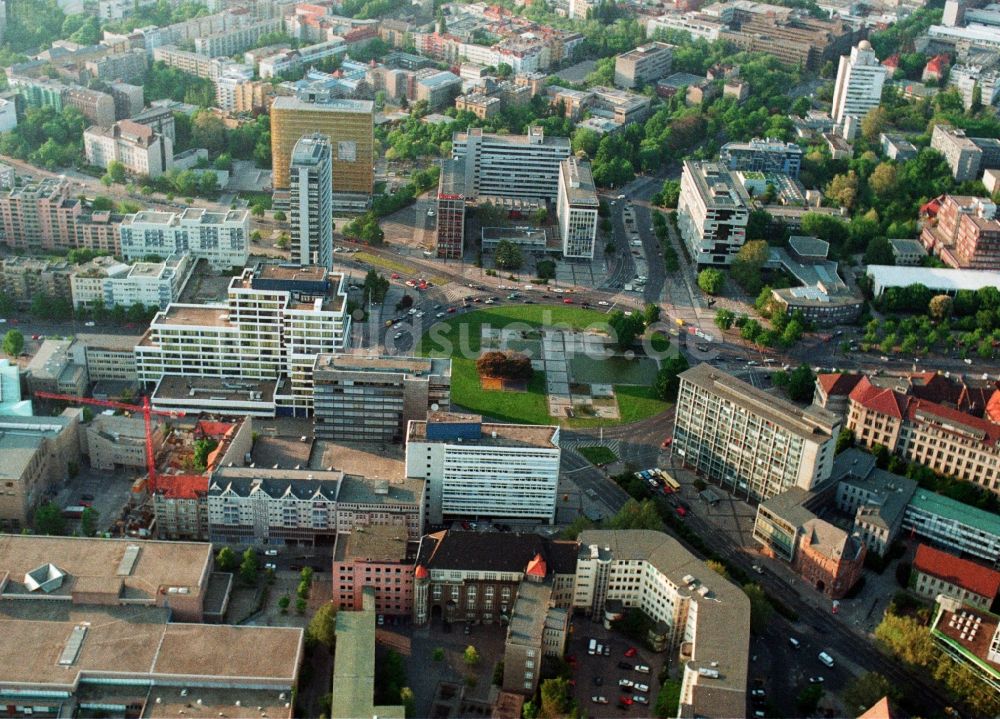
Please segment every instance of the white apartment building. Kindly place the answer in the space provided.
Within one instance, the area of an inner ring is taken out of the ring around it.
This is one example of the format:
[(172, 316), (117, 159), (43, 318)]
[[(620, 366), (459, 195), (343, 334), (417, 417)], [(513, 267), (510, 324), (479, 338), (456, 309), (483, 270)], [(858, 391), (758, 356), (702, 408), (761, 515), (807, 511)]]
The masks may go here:
[(92, 307), (99, 301), (109, 308), (117, 306), (129, 307), (137, 303), (150, 307), (164, 309), (179, 296), (191, 275), (195, 265), (189, 253), (173, 254), (162, 262), (138, 262), (131, 265), (120, 263), (112, 258), (100, 257), (80, 267), (70, 278), (74, 309)]
[(411, 421), (408, 425), (406, 447), (406, 477), (426, 481), (426, 522), (439, 525), (448, 518), (477, 518), (527, 520), (554, 523), (561, 451), (559, 445), (559, 427), (484, 423), (480, 416), (430, 411), (426, 421)]
[(679, 716), (745, 717), (750, 627), (750, 606), (748, 598), (739, 587), (719, 575), (689, 552), (675, 539), (661, 532), (646, 530), (586, 530), (579, 535), (580, 549), (576, 564), (573, 607), (588, 611), (594, 621), (603, 621), (607, 628), (622, 608), (639, 608), (659, 627), (654, 643), (656, 649), (678, 653), (683, 671)]
[(553, 201), (557, 198), (560, 163), (570, 156), (571, 146), (568, 138), (545, 137), (543, 127), (530, 127), (527, 135), (500, 135), (483, 132), (481, 128), (471, 128), (466, 132), (453, 134), (453, 159), (465, 161), (466, 186), (472, 196), (494, 196), (524, 198), (542, 198)]
[(711, 42), (718, 39), (722, 31), (726, 29), (725, 23), (714, 18), (695, 12), (672, 13), (649, 19), (646, 25), (647, 35), (652, 36), (658, 30), (668, 31), (675, 30), (685, 32), (693, 38), (703, 38)]
[(877, 59), (870, 43), (863, 39), (851, 52), (850, 56), (841, 56), (834, 92), (832, 110), (833, 119), (844, 137), (850, 141), (855, 136), (861, 119), (871, 110), (879, 106), (883, 87), (888, 71)]
[(126, 215), (119, 226), (121, 252), (125, 260), (140, 260), (150, 255), (165, 257), (175, 253), (189, 252), (194, 260), (205, 258), (214, 270), (225, 270), (246, 265), (249, 256), (250, 234), (250, 215), (248, 210), (211, 211), (203, 208), (189, 208), (179, 213), (145, 211)]
[(329, 137), (317, 133), (310, 136), (304, 136), (295, 145), (291, 154), (290, 175), (290, 214), (292, 258), (301, 265), (315, 264), (330, 269), (333, 262), (332, 149)]
[(593, 259), (595, 247), (599, 204), (589, 163), (579, 160), (575, 157), (570, 157), (560, 163), (557, 213), (564, 257)]
[(85, 153), (88, 164), (105, 168), (113, 161), (120, 162), (129, 173), (158, 178), (172, 167), (173, 159), (173, 143), (170, 138), (156, 133), (151, 127), (137, 123), (131, 120), (121, 120), (108, 128), (93, 126), (84, 131), (84, 143)]
[(230, 64), (223, 70), (221, 75), (215, 80), (216, 104), (219, 108), (228, 111), (237, 110), (239, 93), (246, 84), (253, 80), (253, 68), (245, 65)]
[(317, 354), (341, 352), (349, 341), (350, 325), (342, 274), (330, 274), (326, 268), (279, 265), (257, 265), (231, 280), (226, 304), (172, 304), (154, 317), (149, 329), (135, 349), (137, 374), (140, 382), (157, 383), (166, 376), (222, 379), (216, 395), (220, 395), (240, 381), (268, 383), (274, 388), (273, 405), (300, 416), (311, 412), (313, 404), (312, 372)]
[(672, 454), (685, 466), (704, 474), (733, 492), (759, 501), (766, 500), (791, 487), (797, 487), (807, 491), (828, 478), (832, 473), (835, 445), (842, 424), (836, 415), (816, 405), (804, 409), (756, 388), (703, 362), (681, 374), (672, 447)]
[(258, 65), (258, 72), (261, 79), (268, 79), (279, 76), (285, 73), (308, 67), (319, 60), (329, 57), (347, 54), (348, 47), (340, 36), (327, 41), (299, 48), (293, 51), (284, 51), (261, 59)]
[(680, 233), (697, 265), (728, 265), (746, 241), (746, 230), (750, 213), (750, 198), (737, 176), (724, 165), (716, 162), (684, 161), (678, 210), (678, 222)]

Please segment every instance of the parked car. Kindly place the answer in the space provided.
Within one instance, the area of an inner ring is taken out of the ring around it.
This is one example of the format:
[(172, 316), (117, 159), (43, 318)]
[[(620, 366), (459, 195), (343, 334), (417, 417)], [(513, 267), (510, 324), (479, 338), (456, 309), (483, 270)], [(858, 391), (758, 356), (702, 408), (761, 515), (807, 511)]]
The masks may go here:
[(634, 668), (635, 671), (641, 673), (646, 674), (650, 674), (650, 668), (648, 665), (640, 664), (636, 664)]
[(634, 647), (629, 647), (624, 653), (625, 658), (626, 657), (632, 657), (636, 656), (638, 650)]
[(631, 697), (635, 702), (641, 704), (648, 705), (648, 699), (644, 695), (636, 694)]
[(592, 702), (598, 704), (608, 704), (608, 700), (603, 696), (592, 696)]
[(812, 684), (822, 684), (825, 680), (823, 676), (818, 675), (809, 677), (809, 682)]
[(619, 661), (617, 666), (621, 669), (627, 670), (631, 670), (633, 669), (633, 665), (627, 662), (623, 661)]
[(635, 683), (634, 688), (636, 691), (645, 693), (649, 691), (649, 686), (645, 684), (639, 683)]
[(627, 688), (632, 689), (635, 685), (632, 680), (625, 678), (619, 680), (618, 686), (622, 688)]

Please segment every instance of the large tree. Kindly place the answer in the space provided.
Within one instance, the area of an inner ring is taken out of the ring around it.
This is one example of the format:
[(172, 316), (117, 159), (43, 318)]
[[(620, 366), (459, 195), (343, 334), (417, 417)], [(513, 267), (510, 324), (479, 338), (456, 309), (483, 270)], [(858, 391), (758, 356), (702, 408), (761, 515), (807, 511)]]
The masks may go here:
[(498, 379), (519, 380), (527, 381), (531, 379), (533, 372), (530, 358), (523, 353), (512, 351), (486, 351), (476, 361), (477, 370), (480, 376)]
[(679, 387), (679, 374), (685, 371), (689, 368), (688, 360), (682, 355), (676, 355), (665, 359), (662, 363), (657, 375), (654, 386), (657, 396), (664, 400), (675, 400)]
[(627, 349), (631, 347), (637, 337), (641, 335), (645, 328), (645, 323), (643, 317), (636, 313), (627, 316), (620, 310), (616, 310), (609, 315), (608, 324), (613, 333), (613, 338), (620, 349)]
[(6, 332), (3, 339), (3, 350), (8, 356), (15, 357), (19, 356), (22, 352), (24, 348), (25, 342), (23, 334), (18, 329), (11, 329)]
[(742, 288), (752, 295), (757, 294), (762, 286), (761, 272), (764, 265), (770, 257), (770, 248), (765, 240), (752, 240), (744, 244), (733, 259), (730, 270), (731, 275)]
[(311, 644), (320, 644), (332, 651), (335, 643), (337, 606), (331, 601), (321, 606), (310, 621), (306, 629), (306, 640)]
[(515, 271), (521, 268), (523, 261), (523, 254), (519, 246), (507, 240), (501, 240), (497, 245), (494, 256), (494, 260), (496, 267), (509, 271)]

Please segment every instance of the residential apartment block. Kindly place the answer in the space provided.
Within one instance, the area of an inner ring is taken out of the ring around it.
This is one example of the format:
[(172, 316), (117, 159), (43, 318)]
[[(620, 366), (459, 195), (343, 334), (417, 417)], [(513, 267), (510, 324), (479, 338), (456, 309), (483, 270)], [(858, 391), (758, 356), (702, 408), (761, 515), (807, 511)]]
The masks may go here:
[(272, 717), (292, 718), (291, 698), (296, 688), (304, 648), (303, 629), (222, 625), (230, 597), (232, 575), (215, 571), (212, 546), (205, 544), (122, 539), (0, 535), (0, 562), (6, 569), (5, 589), (0, 601), (6, 640), (0, 648), (0, 686), (15, 716), (60, 716), (75, 710), (104, 712), (118, 716), (176, 715), (194, 710), (210, 715), (233, 713), (233, 707), (245, 706)]
[(76, 268), (65, 260), (48, 260), (40, 258), (14, 255), (0, 259), (0, 283), (4, 296), (12, 301), (20, 308), (27, 308), (35, 297), (40, 296), (72, 302), (71, 280)]
[(116, 254), (120, 253), (118, 234), (119, 216), (106, 212), (91, 212), (79, 198), (72, 196), (69, 179), (50, 177), (24, 184), (0, 195), (0, 218), (7, 248), (38, 253), (50, 250), (67, 250), (75, 248), (84, 248)]
[(545, 137), (543, 127), (530, 127), (527, 135), (500, 135), (483, 132), (481, 128), (470, 128), (468, 132), (454, 134), (452, 142), (453, 159), (463, 161), (465, 165), (465, 181), (469, 196), (493, 196), (523, 198), (541, 198), (555, 202), (558, 195), (559, 169), (560, 163), (570, 156), (570, 141), (566, 138)]
[(393, 442), (403, 440), (409, 421), (425, 419), (429, 411), (450, 410), (451, 363), (450, 359), (367, 355), (359, 353), (318, 354), (313, 370), (315, 433), (317, 438), (340, 441)]
[(990, 609), (1000, 589), (1000, 572), (972, 561), (958, 557), (925, 544), (920, 544), (913, 559), (910, 585), (914, 592), (920, 596), (932, 600), (942, 594), (985, 611)]
[[(218, 379), (235, 387), (242, 381), (270, 386), (271, 415), (278, 406), (285, 412), (306, 415), (313, 407), (313, 368), (318, 354), (341, 352), (349, 341), (350, 324), (341, 274), (332, 274), (324, 268), (277, 265), (259, 265), (230, 280), (227, 303), (197, 305), (174, 304), (157, 314), (136, 350), (137, 373), (141, 382), (160, 383), (166, 377)], [(206, 387), (204, 394), (186, 391), (180, 386), (167, 395), (193, 409), (225, 389)], [(258, 390), (250, 399), (262, 400)]]
[(427, 522), (439, 525), (448, 518), (478, 518), (528, 520), (554, 522), (561, 452), (559, 445), (559, 427), (553, 426), (516, 425), (484, 423), (481, 417), (437, 411), (428, 413), (426, 421), (410, 421), (406, 441), (406, 477), (427, 481)]
[(807, 491), (827, 479), (832, 471), (835, 445), (841, 422), (834, 414), (815, 405), (805, 409), (760, 390), (745, 382), (703, 363), (681, 374), (672, 447), (672, 454), (685, 466), (702, 473), (733, 491), (758, 500), (768, 499), (793, 486)]
[(415, 78), (415, 100), (420, 101), (426, 101), (430, 110), (437, 110), (448, 106), (452, 104), (456, 96), (460, 94), (462, 86), (462, 79), (450, 72), (427, 68), (417, 72)]
[(993, 138), (979, 138), (967, 136), (963, 130), (942, 124), (936, 124), (931, 137), (931, 148), (936, 150), (944, 156), (956, 181), (962, 182), (980, 178), (984, 170), (1000, 168), (1000, 142)]
[(164, 309), (179, 297), (192, 273), (195, 264), (189, 253), (170, 255), (162, 262), (138, 262), (131, 265), (120, 263), (110, 257), (99, 257), (75, 270), (72, 274), (70, 282), (74, 309), (89, 308), (99, 303), (108, 308), (119, 306), (130, 307), (135, 304)]
[(292, 258), (299, 264), (306, 265), (313, 264), (332, 269), (333, 259), (332, 152), (329, 138), (318, 134), (303, 137), (296, 143), (291, 154), (289, 215), (291, 228)]
[(189, 208), (178, 213), (143, 211), (125, 216), (119, 227), (121, 254), (126, 261), (142, 260), (149, 255), (169, 256), (176, 253), (189, 252), (193, 259), (206, 259), (213, 269), (225, 270), (246, 265), (249, 256), (250, 236), (250, 215), (248, 210), (211, 211), (203, 208)]
[(739, 179), (721, 163), (686, 161), (684, 165), (681, 181), (681, 192), (678, 204), (678, 224), (681, 235), (697, 265), (728, 265), (746, 240), (746, 229), (750, 212), (750, 198)]
[(800, 172), (803, 153), (801, 146), (791, 142), (786, 143), (780, 140), (772, 138), (763, 139), (755, 138), (745, 143), (730, 142), (722, 146), (719, 159), (731, 170), (771, 173), (781, 173), (797, 179)]
[(615, 62), (614, 84), (619, 87), (631, 89), (643, 84), (653, 82), (669, 74), (672, 66), (673, 46), (660, 42), (653, 42), (618, 55)]
[(128, 120), (122, 120), (107, 128), (93, 126), (84, 131), (84, 140), (85, 152), (88, 164), (107, 169), (111, 162), (120, 162), (131, 174), (156, 178), (170, 169), (173, 163), (173, 144), (170, 138), (159, 135), (150, 127)]
[(243, 24), (215, 33), (195, 38), (194, 45), (196, 53), (210, 57), (231, 57), (257, 45), (259, 38), (265, 35), (283, 31), (284, 27), (282, 17), (259, 19), (249, 23)]
[(15, 533), (31, 528), (34, 510), (68, 479), (68, 466), (80, 459), (79, 421), (83, 411), (78, 409), (67, 409), (60, 416), (52, 417), (31, 416), (0, 416), (0, 454), (3, 458), (0, 468), (0, 531)]
[(570, 157), (560, 163), (559, 178), (559, 191), (557, 205), (557, 215), (562, 243), (563, 257), (594, 259), (599, 205), (589, 163)]
[(441, 168), (437, 196), (437, 236), (436, 253), (439, 258), (452, 259), (461, 259), (464, 255), (465, 212), (468, 193), (465, 171), (465, 164), (462, 160), (446, 159), (441, 161)]
[(330, 138), (332, 153), (333, 192), (370, 195), (374, 184), (373, 163), (373, 103), (369, 101), (336, 99), (318, 93), (304, 96), (282, 96), (275, 98), (270, 108), (273, 167), (273, 186), (276, 191), (290, 189), (291, 154), (296, 144), (303, 136), (318, 133)]

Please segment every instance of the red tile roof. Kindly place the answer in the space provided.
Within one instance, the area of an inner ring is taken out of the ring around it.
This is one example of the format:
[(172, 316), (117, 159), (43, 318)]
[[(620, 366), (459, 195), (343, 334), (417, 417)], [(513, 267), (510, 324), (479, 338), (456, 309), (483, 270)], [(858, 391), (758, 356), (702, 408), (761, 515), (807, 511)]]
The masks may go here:
[(429, 577), (429, 573), (427, 569), (422, 565), (418, 565), (415, 570), (415, 578), (419, 580)]
[(907, 418), (912, 421), (917, 419), (916, 414), (921, 413), (927, 415), (931, 415), (944, 421), (962, 425), (974, 431), (982, 432), (984, 436), (983, 440), (984, 444), (993, 445), (1000, 439), (1000, 425), (991, 422), (942, 404), (935, 403), (919, 399), (911, 401), (907, 409)]
[(910, 402), (908, 397), (893, 390), (876, 387), (865, 377), (858, 382), (856, 386), (850, 393), (850, 399), (873, 411), (902, 419)]
[(888, 697), (884, 697), (858, 717), (858, 719), (896, 719), (899, 715), (893, 711), (889, 702)]
[(819, 374), (817, 380), (823, 390), (828, 396), (835, 395), (848, 395), (864, 376), (859, 374), (835, 373)]
[(204, 475), (158, 475), (156, 482), (156, 492), (170, 499), (196, 499), (207, 494), (208, 488), (208, 477)]
[(544, 578), (547, 573), (547, 566), (541, 554), (537, 553), (533, 559), (527, 564), (526, 575)]
[(918, 547), (912, 567), (918, 571), (933, 576), (978, 595), (992, 599), (1000, 590), (1000, 572), (929, 546), (922, 544)]
[(900, 57), (898, 53), (897, 53), (890, 56), (880, 63), (885, 67), (893, 69), (898, 69), (900, 62)]

